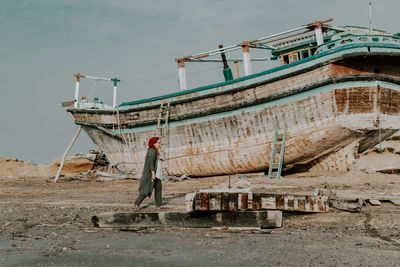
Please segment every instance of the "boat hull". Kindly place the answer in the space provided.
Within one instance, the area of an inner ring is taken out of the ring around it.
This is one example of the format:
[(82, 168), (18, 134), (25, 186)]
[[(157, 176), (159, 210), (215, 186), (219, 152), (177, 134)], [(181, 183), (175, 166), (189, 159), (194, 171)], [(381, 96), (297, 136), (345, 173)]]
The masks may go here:
[[(329, 60), (323, 58), (318, 61), (261, 75), (248, 80), (238, 81), (202, 91), (200, 90), (145, 102), (132, 103), (114, 112), (98, 110), (77, 109), (66, 107), (75, 119), (77, 124), (82, 126), (99, 149), (104, 152), (112, 165), (123, 171), (138, 173), (142, 170), (148, 139), (157, 135), (157, 120), (160, 110), (160, 104), (170, 102), (170, 119), (164, 130), (163, 147), (162, 151), (165, 162), (165, 171), (170, 175), (206, 176), (263, 171), (268, 170), (275, 127), (280, 130), (287, 129), (287, 136), (284, 157), (284, 168), (289, 169), (298, 165), (306, 165), (359, 140), (359, 150), (364, 150), (400, 129), (400, 68), (396, 63), (399, 57), (395, 55), (368, 54), (368, 58), (359, 55), (366, 51), (359, 49), (347, 54), (343, 53)], [(381, 134), (370, 134), (379, 130)]]

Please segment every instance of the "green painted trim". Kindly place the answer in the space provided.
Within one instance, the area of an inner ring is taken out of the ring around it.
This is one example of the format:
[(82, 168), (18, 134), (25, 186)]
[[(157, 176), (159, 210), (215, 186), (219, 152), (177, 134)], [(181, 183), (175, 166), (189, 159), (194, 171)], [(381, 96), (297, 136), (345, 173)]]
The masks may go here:
[[(326, 56), (331, 56), (338, 53), (338, 57), (344, 56), (346, 53), (339, 53), (353, 49), (357, 49), (347, 54), (348, 55), (360, 53), (367, 53), (366, 50), (356, 50), (361, 48), (373, 47), (387, 49), (395, 49), (400, 55), (400, 45), (394, 44), (360, 43), (355, 44), (349, 44), (336, 48), (331, 49), (301, 60), (286, 65), (280, 66), (270, 69), (251, 75), (228, 81), (210, 85), (200, 87), (188, 90), (160, 96), (129, 102), (125, 102), (119, 105), (119, 107), (125, 107), (137, 105), (142, 104), (154, 105), (156, 101), (162, 101), (160, 100), (186, 95), (197, 92), (205, 91), (211, 89), (217, 88), (225, 86), (233, 85), (240, 82), (247, 81), (259, 77), (285, 70), (289, 70), (287, 69), (306, 63), (316, 60), (315, 64), (322, 63), (320, 62), (325, 60), (323, 58)], [(293, 69), (293, 71), (297, 71), (299, 69)]]
[(113, 83), (114, 87), (117, 87), (117, 83), (121, 81), (120, 79), (114, 78), (110, 80), (114, 82)]
[[(264, 103), (231, 111), (223, 112), (211, 115), (178, 121), (170, 122), (168, 126), (173, 127), (197, 123), (218, 119), (235, 115), (240, 115), (244, 112), (251, 112), (260, 110), (287, 103), (292, 102), (314, 95), (328, 91), (336, 89), (342, 89), (354, 87), (367, 86), (377, 86), (378, 84), (382, 87), (388, 88), (394, 90), (400, 91), (400, 85), (398, 85), (391, 83), (379, 81), (347, 81), (349, 82), (336, 83), (323, 86), (307, 91), (303, 92), (283, 98), (278, 99)], [(122, 129), (122, 133), (137, 132), (150, 130), (154, 130), (157, 128), (157, 124), (153, 124), (155, 125), (142, 126), (129, 129)]]

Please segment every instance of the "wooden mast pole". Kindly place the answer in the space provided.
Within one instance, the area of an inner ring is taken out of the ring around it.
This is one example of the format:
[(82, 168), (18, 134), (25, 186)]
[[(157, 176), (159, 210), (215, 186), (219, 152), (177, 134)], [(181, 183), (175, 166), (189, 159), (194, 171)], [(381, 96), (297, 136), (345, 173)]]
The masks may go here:
[(240, 78), (239, 65), (238, 61), (234, 61), (235, 76), (236, 80), (238, 78)]

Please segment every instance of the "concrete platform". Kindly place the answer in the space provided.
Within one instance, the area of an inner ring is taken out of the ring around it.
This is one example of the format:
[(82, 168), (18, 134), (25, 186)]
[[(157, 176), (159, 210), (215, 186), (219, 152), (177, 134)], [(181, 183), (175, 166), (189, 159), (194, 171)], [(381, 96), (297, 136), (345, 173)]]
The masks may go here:
[(277, 228), (282, 227), (282, 211), (237, 211), (225, 212), (217, 211), (185, 212), (143, 212), (121, 213), (103, 213), (92, 217), (92, 221), (96, 227), (132, 227), (145, 226), (149, 227), (160, 226), (173, 226), (195, 228), (205, 228), (226, 226), (231, 227), (249, 227), (272, 228)]

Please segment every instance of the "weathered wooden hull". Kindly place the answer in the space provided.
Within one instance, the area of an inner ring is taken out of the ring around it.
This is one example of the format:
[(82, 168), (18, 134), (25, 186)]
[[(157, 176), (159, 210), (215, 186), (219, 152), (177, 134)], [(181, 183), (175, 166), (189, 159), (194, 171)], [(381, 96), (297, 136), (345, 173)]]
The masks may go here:
[[(288, 169), (294, 166), (307, 164), (342, 148), (355, 141), (360, 141), (359, 150), (364, 150), (378, 142), (380, 138), (389, 136), (400, 128), (400, 78), (399, 51), (384, 52), (378, 51), (372, 52), (366, 47), (358, 47), (320, 56), (306, 62), (236, 80), (211, 87), (192, 90), (182, 93), (121, 105), (117, 111), (78, 109), (63, 104), (73, 116), (77, 124), (82, 126), (99, 149), (105, 153), (111, 164), (125, 171), (141, 172), (149, 137), (157, 135), (157, 122), (160, 104), (170, 102), (170, 114), (168, 128), (163, 143), (163, 151), (166, 169), (170, 175), (181, 175), (204, 176), (264, 171), (269, 167), (274, 128), (287, 129), (287, 136), (284, 157), (284, 168)], [(372, 133), (380, 131), (380, 135)]]

